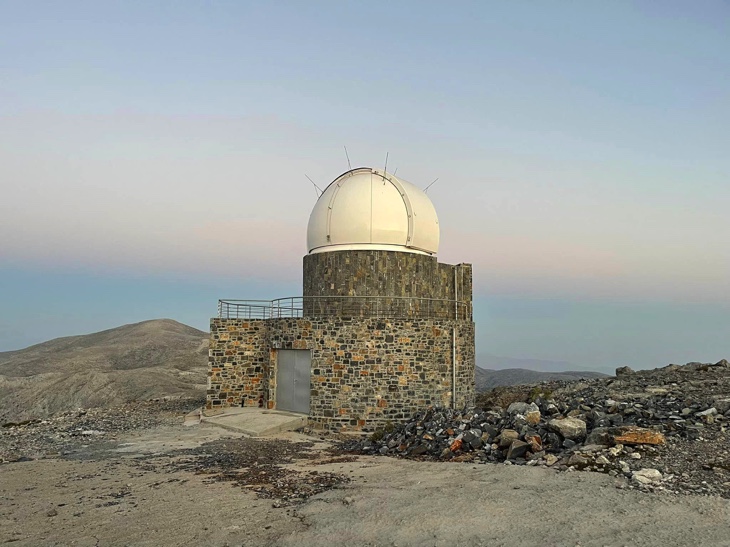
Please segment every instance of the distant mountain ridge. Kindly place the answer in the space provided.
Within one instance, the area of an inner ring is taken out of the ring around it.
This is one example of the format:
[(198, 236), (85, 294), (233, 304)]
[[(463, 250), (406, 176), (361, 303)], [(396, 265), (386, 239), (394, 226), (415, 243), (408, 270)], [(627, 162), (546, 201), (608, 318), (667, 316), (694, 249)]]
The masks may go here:
[(82, 407), (112, 406), (135, 400), (168, 396), (177, 397), (203, 397), (207, 383), (208, 333), (196, 329), (169, 319), (160, 319), (127, 325), (91, 334), (59, 338), (20, 350), (0, 353), (0, 423), (48, 416), (61, 411)]
[(526, 369), (541, 372), (559, 372), (580, 370), (582, 367), (571, 362), (528, 358), (520, 358), (500, 356), (489, 353), (481, 352), (476, 357), (477, 366), (487, 369), (495, 370), (510, 369)]
[(571, 381), (594, 378), (607, 377), (608, 375), (603, 373), (592, 371), (578, 371), (544, 372), (520, 368), (515, 368), (498, 370), (486, 369), (477, 366), (475, 369), (475, 377), (476, 389), (479, 393), (496, 387), (513, 385), (530, 384), (551, 380), (562, 380)]

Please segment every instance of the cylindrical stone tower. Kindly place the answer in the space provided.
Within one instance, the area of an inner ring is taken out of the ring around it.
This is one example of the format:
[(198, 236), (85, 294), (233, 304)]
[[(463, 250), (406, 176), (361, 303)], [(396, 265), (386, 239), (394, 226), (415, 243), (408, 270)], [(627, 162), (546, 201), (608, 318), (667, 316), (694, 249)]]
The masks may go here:
[[(421, 405), (462, 405), (471, 403), (474, 393), (474, 326), (472, 320), (472, 269), (470, 264), (448, 265), (437, 262), (440, 233), (435, 207), (423, 190), (384, 171), (368, 168), (357, 168), (341, 175), (328, 186), (319, 198), (310, 216), (307, 233), (308, 253), (303, 260), (303, 317), (338, 316), (349, 321), (370, 321), (374, 318), (388, 319), (389, 343), (379, 344), (375, 351), (366, 351), (376, 364), (396, 364), (394, 371), (410, 373), (396, 378), (398, 390), (386, 381), (379, 382), (368, 378), (367, 386), (351, 392), (357, 404), (368, 417), (368, 424), (393, 418), (401, 419)], [(373, 346), (372, 329), (362, 331), (362, 339), (349, 340), (349, 344), (366, 348)], [(376, 326), (386, 326), (381, 320)]]

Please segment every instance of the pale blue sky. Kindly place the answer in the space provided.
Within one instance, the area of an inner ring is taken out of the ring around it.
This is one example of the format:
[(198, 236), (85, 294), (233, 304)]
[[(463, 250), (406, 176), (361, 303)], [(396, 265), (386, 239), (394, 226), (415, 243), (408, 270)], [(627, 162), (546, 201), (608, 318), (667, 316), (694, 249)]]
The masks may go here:
[(716, 360), (730, 355), (730, 60), (730, 6), (725, 2), (256, 2), (0, 2), (0, 352), (54, 337), (87, 332), (154, 317), (171, 317), (204, 329), (219, 297), (266, 298), (299, 294), (306, 222), (316, 196), (304, 173), (324, 186), (347, 167), (342, 147), (347, 144), (353, 164), (382, 166), (387, 151), (400, 176), (422, 186), (440, 177), (430, 192), (442, 224), (441, 261), (474, 263), (478, 351), (528, 358), (567, 360), (586, 367), (651, 367), (690, 360)]

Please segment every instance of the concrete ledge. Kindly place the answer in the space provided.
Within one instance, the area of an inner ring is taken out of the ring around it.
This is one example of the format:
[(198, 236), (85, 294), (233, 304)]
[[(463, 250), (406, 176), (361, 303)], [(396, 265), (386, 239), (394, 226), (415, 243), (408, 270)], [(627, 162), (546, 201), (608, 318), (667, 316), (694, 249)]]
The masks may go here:
[(271, 435), (285, 431), (292, 431), (304, 427), (307, 423), (308, 415), (292, 413), (276, 410), (271, 410), (256, 408), (229, 407), (221, 411), (201, 411), (200, 416), (200, 423), (214, 426), (253, 437), (259, 437)]

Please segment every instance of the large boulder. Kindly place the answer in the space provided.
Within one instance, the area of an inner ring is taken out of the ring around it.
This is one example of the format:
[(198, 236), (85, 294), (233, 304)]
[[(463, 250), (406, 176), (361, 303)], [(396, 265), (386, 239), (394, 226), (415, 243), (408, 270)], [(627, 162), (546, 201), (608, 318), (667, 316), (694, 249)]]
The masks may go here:
[(563, 438), (575, 441), (585, 438), (587, 429), (585, 421), (574, 417), (570, 417), (566, 418), (549, 420), (548, 425), (550, 429), (560, 434)]
[(540, 423), (541, 415), (538, 405), (533, 402), (529, 403), (523, 402), (514, 402), (507, 407), (507, 412), (514, 420), (515, 424), (519, 429), (519, 423), (522, 421), (520, 417), (524, 418), (524, 422), (531, 425), (536, 425)]

